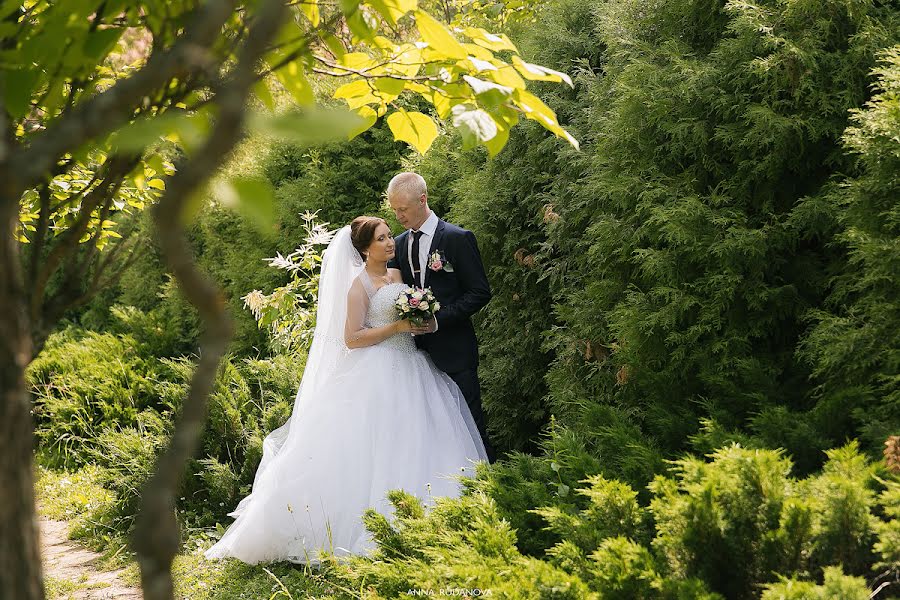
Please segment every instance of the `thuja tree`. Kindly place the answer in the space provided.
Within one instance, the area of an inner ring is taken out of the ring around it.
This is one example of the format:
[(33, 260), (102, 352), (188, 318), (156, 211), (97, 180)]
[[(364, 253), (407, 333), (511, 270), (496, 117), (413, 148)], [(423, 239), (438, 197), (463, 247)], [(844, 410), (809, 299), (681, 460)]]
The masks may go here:
[(826, 197), (837, 216), (838, 228), (834, 243), (847, 257), (835, 274), (823, 307), (809, 311), (809, 320), (815, 324), (803, 340), (800, 353), (813, 365), (815, 378), (823, 383), (816, 391), (817, 403), (810, 416), (797, 414), (797, 418), (813, 418), (833, 435), (857, 429), (871, 446), (880, 444), (900, 427), (900, 340), (896, 333), (900, 328), (900, 280), (896, 275), (900, 270), (900, 112), (900, 45), (883, 51), (874, 73), (876, 94), (862, 109), (853, 111), (851, 125), (844, 134), (844, 144), (850, 155), (858, 160), (857, 176), (836, 180)]
[[(884, 433), (899, 426), (890, 387), (896, 378), (894, 305), (891, 208), (895, 196), (892, 70), (873, 76), (880, 51), (898, 38), (898, 10), (885, 2), (713, 2), (670, 0), (651, 2), (572, 0), (552, 5), (518, 44), (533, 60), (573, 74), (575, 90), (559, 86), (544, 95), (583, 144), (578, 154), (524, 126), (513, 132), (508, 147), (492, 162), (444, 151), (423, 158), (423, 169), (455, 198), (452, 215), (490, 242), (484, 253), (495, 294), (480, 324), (486, 411), (507, 448), (529, 447), (527, 436), (553, 413), (583, 441), (583, 466), (640, 484), (660, 465), (659, 457), (683, 449), (703, 417), (715, 420), (695, 441), (707, 451), (739, 430), (788, 449), (803, 472), (822, 464), (824, 449), (863, 434), (867, 451), (879, 453)], [(877, 78), (885, 93), (841, 139), (855, 112), (872, 97)], [(505, 334), (512, 323), (518, 328), (516, 337)]]
[[(515, 379), (509, 390), (487, 388), (486, 408), (498, 430), (515, 430), (505, 417), (525, 401), (534, 416), (543, 407), (581, 435), (595, 468), (611, 468), (617, 477), (645, 477), (656, 456), (683, 450), (702, 417), (712, 417), (722, 428), (749, 431), (769, 444), (786, 446), (803, 472), (821, 463), (824, 449), (866, 432), (868, 451), (878, 451), (878, 436), (898, 426), (890, 396), (897, 363), (888, 331), (895, 321), (891, 301), (891, 198), (895, 198), (892, 92), (863, 114), (842, 144), (852, 114), (872, 97), (879, 51), (898, 40), (899, 13), (891, 3), (818, 0), (786, 3), (677, 0), (600, 2), (573, 0), (550, 10), (522, 45), (538, 62), (575, 74), (575, 97), (552, 96), (551, 105), (571, 118), (583, 150), (579, 156), (559, 146), (555, 156), (525, 128), (517, 130), (504, 153), (453, 183), (457, 214), (479, 224), (497, 242), (486, 255), (499, 282), (484, 324), (500, 333), (513, 315), (524, 316), (530, 328), (517, 341), (521, 378), (503, 359), (510, 335), (482, 335), (486, 378)], [(503, 204), (508, 191), (522, 196), (514, 209)], [(552, 365), (544, 381), (529, 376), (547, 363)], [(554, 306), (549, 319), (535, 309)], [(880, 85), (888, 90), (890, 69)], [(866, 174), (841, 183), (863, 168)]]
[[(23, 373), (62, 314), (111, 283), (140, 249), (131, 221), (144, 205), (151, 204), (157, 240), (171, 272), (205, 324), (200, 357), (171, 440), (144, 492), (134, 538), (146, 598), (172, 598), (171, 562), (180, 545), (173, 502), (185, 461), (193, 452), (203, 428), (207, 396), (231, 331), (220, 290), (194, 265), (183, 227), (197, 208), (203, 186), (249, 127), (310, 143), (363, 131), (384, 114), (393, 135), (424, 153), (438, 134), (438, 125), (431, 116), (399, 107), (394, 101), (405, 91), (420, 96), (462, 133), (467, 145), (483, 144), (496, 154), (521, 115), (574, 142), (547, 106), (524, 88), (526, 79), (562, 81), (563, 75), (522, 61), (510, 39), (475, 26), (452, 31), (411, 0), (342, 1), (338, 4), (261, 0), (240, 4), (224, 0), (171, 2), (108, 0), (37, 1), (0, 3), (0, 217), (5, 231), (0, 241), (0, 589), (12, 597), (27, 599), (43, 597), (34, 508), (30, 405)], [(287, 115), (248, 115), (246, 107), (252, 95), (267, 105), (271, 98), (260, 81), (271, 73), (292, 94), (302, 111)], [(316, 110), (316, 99), (307, 78), (313, 72), (347, 80), (334, 95), (346, 101), (352, 114)], [(235, 180), (225, 195), (254, 214), (265, 214), (266, 187), (254, 181)], [(161, 136), (174, 145), (171, 164), (156, 157), (168, 155), (156, 142)]]
[[(871, 97), (872, 71), (879, 51), (900, 35), (900, 14), (891, 3), (824, 0), (797, 2), (707, 2), (664, 0), (648, 11), (646, 3), (624, 1), (606, 4), (599, 12), (607, 62), (591, 93), (593, 149), (585, 177), (557, 202), (561, 219), (549, 232), (548, 243), (567, 253), (558, 259), (578, 275), (560, 285), (557, 347), (575, 350), (557, 355), (552, 393), (565, 404), (584, 380), (584, 391), (630, 410), (643, 429), (671, 451), (680, 448), (697, 426), (697, 416), (707, 416), (730, 428), (749, 428), (773, 445), (787, 446), (802, 471), (820, 464), (825, 449), (861, 432), (858, 423), (834, 419), (855, 407), (832, 404), (799, 420), (789, 412), (818, 405), (813, 365), (797, 352), (807, 333), (809, 311), (824, 305), (835, 272), (848, 267), (848, 254), (834, 243), (842, 210), (826, 199), (836, 182), (855, 167), (841, 141), (852, 111)], [(590, 357), (580, 349), (588, 342), (609, 352)], [(868, 193), (892, 195), (883, 177)], [(573, 378), (585, 363), (596, 365), (587, 378)], [(885, 404), (888, 399), (873, 393), (871, 401)]]

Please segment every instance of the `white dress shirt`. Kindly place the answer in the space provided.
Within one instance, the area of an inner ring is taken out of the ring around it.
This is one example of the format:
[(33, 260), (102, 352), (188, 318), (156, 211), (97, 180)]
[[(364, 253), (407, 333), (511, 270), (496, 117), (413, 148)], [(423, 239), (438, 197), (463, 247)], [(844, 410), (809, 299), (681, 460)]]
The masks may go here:
[[(422, 233), (419, 239), (419, 262), (421, 270), (418, 283), (419, 287), (424, 287), (425, 272), (428, 267), (428, 258), (431, 245), (439, 220), (435, 213), (431, 211), (429, 216), (419, 228)], [(409, 231), (409, 240), (407, 246), (407, 257), (411, 274), (414, 272), (412, 257), (412, 250), (413, 242), (415, 238), (411, 229)], [(435, 332), (437, 330), (437, 320), (434, 319)]]
[[(417, 283), (419, 287), (424, 287), (425, 271), (428, 267), (428, 258), (431, 245), (439, 220), (435, 213), (431, 211), (429, 216), (419, 229), (422, 233), (419, 239), (419, 262), (421, 269)], [(409, 230), (409, 239), (407, 257), (410, 269), (410, 273), (414, 271), (412, 257), (412, 248), (414, 239), (413, 230)]]

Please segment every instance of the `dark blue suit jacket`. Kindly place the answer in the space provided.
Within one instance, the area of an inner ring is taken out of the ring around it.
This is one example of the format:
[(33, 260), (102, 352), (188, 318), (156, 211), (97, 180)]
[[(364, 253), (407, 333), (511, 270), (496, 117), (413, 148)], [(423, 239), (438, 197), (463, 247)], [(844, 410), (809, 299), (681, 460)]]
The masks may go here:
[[(416, 336), (417, 346), (428, 352), (437, 367), (448, 374), (476, 368), (478, 363), (478, 352), (476, 335), (470, 317), (487, 304), (492, 296), (474, 234), (469, 231), (439, 219), (429, 251), (429, 256), (438, 249), (452, 266), (454, 272), (433, 271), (425, 264), (425, 287), (430, 287), (441, 306), (436, 315), (438, 329), (435, 333)], [(403, 280), (407, 285), (415, 285), (408, 259), (408, 245), (411, 241), (408, 229), (395, 238), (396, 254), (387, 266), (400, 269)]]

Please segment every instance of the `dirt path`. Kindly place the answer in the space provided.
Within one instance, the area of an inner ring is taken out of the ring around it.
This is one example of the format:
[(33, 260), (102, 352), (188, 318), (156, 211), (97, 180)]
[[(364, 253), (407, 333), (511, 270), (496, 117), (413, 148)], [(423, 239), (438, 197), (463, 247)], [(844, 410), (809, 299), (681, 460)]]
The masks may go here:
[(141, 590), (124, 585), (119, 578), (119, 572), (99, 570), (97, 566), (99, 555), (84, 548), (69, 540), (67, 536), (67, 523), (41, 518), (39, 522), (41, 535), (41, 545), (45, 577), (54, 580), (47, 582), (52, 586), (60, 587), (62, 592), (55, 597), (70, 600), (142, 600)]

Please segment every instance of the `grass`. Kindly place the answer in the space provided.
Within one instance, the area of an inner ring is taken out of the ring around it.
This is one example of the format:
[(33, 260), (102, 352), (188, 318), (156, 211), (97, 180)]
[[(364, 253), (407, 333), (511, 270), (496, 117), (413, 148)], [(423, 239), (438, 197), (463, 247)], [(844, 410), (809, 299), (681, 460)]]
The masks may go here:
[[(214, 541), (206, 532), (189, 530), (180, 555), (175, 558), (172, 569), (177, 598), (188, 600), (281, 600), (358, 598), (362, 595), (345, 590), (322, 575), (302, 566), (285, 563), (251, 566), (237, 560), (207, 561), (202, 553)], [(115, 501), (114, 495), (99, 484), (99, 468), (88, 466), (76, 472), (53, 471), (39, 466), (37, 492), (41, 514), (49, 518), (68, 522), (70, 538), (101, 554), (98, 568), (107, 570), (122, 569), (121, 579), (124, 584), (140, 587), (139, 571), (133, 554), (128, 547), (127, 539), (112, 528), (108, 510)], [(49, 600), (65, 600), (76, 592), (91, 588), (83, 581), (68, 581), (49, 578), (45, 582)]]
[(36, 489), (40, 514), (51, 519), (65, 521), (69, 524), (69, 538), (100, 554), (99, 568), (113, 570), (133, 566), (133, 559), (128, 548), (128, 541), (114, 526), (115, 519), (112, 515), (115, 498), (114, 494), (99, 484), (99, 467), (88, 466), (74, 472), (58, 471), (39, 467)]
[(45, 592), (47, 600), (67, 600), (74, 597), (75, 592), (93, 589), (102, 589), (105, 585), (88, 584), (84, 576), (77, 581), (63, 580), (50, 577), (44, 577)]
[(263, 566), (250, 566), (236, 560), (208, 561), (199, 553), (178, 556), (173, 566), (173, 573), (176, 583), (176, 598), (188, 600), (286, 600), (344, 598), (338, 589), (322, 578), (310, 573), (302, 567), (283, 563)]

